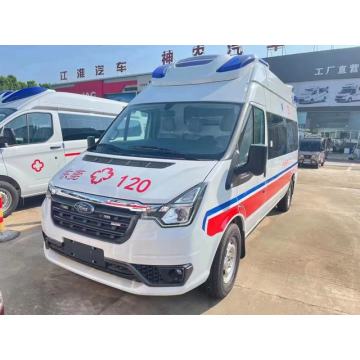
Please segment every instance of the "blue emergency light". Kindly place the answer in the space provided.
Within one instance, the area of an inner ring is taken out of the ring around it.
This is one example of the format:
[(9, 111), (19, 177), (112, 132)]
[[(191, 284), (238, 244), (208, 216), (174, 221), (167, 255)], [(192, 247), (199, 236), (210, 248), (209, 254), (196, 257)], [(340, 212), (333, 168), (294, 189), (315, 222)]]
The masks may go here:
[(10, 92), (10, 94), (3, 96), (2, 103), (6, 103), (22, 99), (36, 95), (41, 93), (47, 90), (46, 88), (42, 87), (28, 87), (30, 88), (25, 88), (14, 92)]

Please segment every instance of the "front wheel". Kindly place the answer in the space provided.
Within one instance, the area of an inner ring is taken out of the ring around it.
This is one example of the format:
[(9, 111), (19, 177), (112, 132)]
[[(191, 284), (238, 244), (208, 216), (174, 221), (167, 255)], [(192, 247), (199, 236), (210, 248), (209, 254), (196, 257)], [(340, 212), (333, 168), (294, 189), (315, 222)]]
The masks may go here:
[(293, 181), (292, 180), (287, 191), (283, 198), (280, 201), (277, 206), (278, 210), (282, 212), (286, 212), (290, 209), (294, 187)]
[(15, 187), (11, 184), (7, 182), (4, 181), (0, 181), (0, 196), (2, 196), (3, 207), (2, 208), (4, 217), (6, 217), (10, 215), (17, 207), (19, 202), (19, 194)]
[(219, 299), (226, 297), (233, 287), (238, 269), (241, 251), (242, 236), (238, 226), (235, 224), (231, 224), (225, 232), (217, 250), (211, 269), (209, 277), (205, 285), (206, 285), (209, 295), (214, 298)]

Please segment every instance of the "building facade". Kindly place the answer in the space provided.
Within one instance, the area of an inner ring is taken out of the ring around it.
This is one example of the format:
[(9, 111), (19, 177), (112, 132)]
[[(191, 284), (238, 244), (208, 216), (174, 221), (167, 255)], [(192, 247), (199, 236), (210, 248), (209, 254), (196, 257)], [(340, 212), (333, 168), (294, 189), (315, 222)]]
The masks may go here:
[(100, 97), (121, 101), (129, 102), (151, 82), (151, 73), (144, 73), (146, 74), (141, 74), (129, 76), (124, 76), (112, 78), (86, 81), (82, 81), (67, 83), (53, 85), (53, 88), (58, 91), (68, 92)]
[(299, 126), (304, 133), (308, 132), (332, 139), (334, 146), (334, 151), (343, 152), (345, 148), (351, 147), (359, 141), (360, 131), (360, 47), (313, 52), (265, 58), (269, 64), (272, 71), (284, 82), (290, 84), (294, 87), (295, 100), (298, 107)]
[[(265, 59), (269, 64), (272, 71), (284, 82), (293, 86), (298, 109), (299, 127), (302, 133), (309, 133), (318, 134), (331, 139), (334, 145), (334, 151), (343, 152), (344, 148), (349, 147), (358, 142), (360, 138), (360, 47), (348, 48), (270, 57)], [(56, 90), (96, 96), (128, 102), (132, 99), (151, 82), (151, 72), (142, 74), (97, 80), (85, 81), (53, 85)]]

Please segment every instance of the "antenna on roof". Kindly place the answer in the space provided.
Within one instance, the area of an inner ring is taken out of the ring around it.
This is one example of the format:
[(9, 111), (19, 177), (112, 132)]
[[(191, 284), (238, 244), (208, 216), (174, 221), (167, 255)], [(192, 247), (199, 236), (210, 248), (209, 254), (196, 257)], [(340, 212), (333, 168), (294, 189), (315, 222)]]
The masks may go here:
[(269, 57), (271, 56), (279, 50), (281, 50), (281, 55), (285, 55), (286, 53), (286, 49), (285, 45), (268, 45), (266, 46), (267, 50), (267, 57)]

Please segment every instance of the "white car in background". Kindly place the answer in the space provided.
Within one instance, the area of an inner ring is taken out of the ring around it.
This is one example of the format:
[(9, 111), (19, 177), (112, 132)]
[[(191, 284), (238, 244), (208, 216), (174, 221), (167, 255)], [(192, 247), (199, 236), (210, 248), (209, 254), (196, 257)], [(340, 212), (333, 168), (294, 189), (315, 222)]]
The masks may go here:
[(324, 102), (327, 100), (327, 96), (329, 91), (329, 87), (325, 87), (314, 87), (306, 88), (302, 94), (297, 98), (298, 103), (301, 104), (311, 104), (315, 103)]
[(360, 101), (360, 86), (356, 84), (346, 84), (337, 95), (334, 100), (339, 103), (342, 102), (347, 102)]
[(48, 182), (62, 167), (84, 151), (87, 147), (87, 137), (92, 136), (98, 139), (126, 105), (121, 102), (89, 96), (59, 92), (39, 87), (32, 87), (14, 91), (8, 91), (0, 94), (0, 193), (3, 198), (3, 207), (4, 215), (7, 216), (16, 209), (20, 199), (46, 193)]

